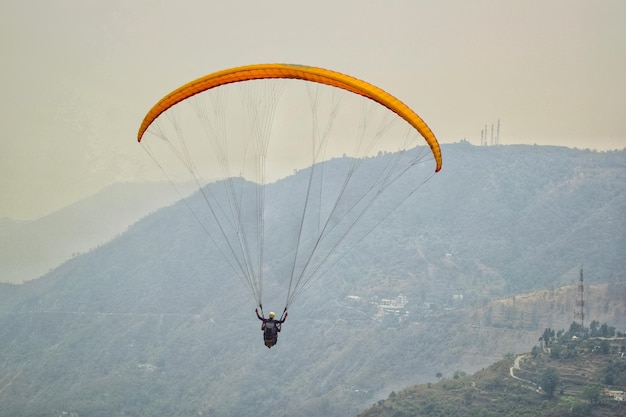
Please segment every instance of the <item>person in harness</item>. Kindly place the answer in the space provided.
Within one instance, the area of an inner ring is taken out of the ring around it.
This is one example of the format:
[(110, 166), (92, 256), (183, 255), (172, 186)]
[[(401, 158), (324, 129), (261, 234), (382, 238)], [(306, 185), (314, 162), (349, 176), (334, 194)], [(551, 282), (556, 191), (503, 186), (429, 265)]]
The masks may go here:
[(280, 320), (275, 319), (275, 312), (269, 312), (269, 318), (265, 318), (263, 315), (259, 315), (258, 309), (255, 310), (258, 319), (262, 321), (261, 330), (263, 331), (265, 347), (266, 345), (269, 349), (277, 343), (278, 334), (281, 330), (282, 323), (286, 320), (288, 312), (284, 311), (283, 316)]

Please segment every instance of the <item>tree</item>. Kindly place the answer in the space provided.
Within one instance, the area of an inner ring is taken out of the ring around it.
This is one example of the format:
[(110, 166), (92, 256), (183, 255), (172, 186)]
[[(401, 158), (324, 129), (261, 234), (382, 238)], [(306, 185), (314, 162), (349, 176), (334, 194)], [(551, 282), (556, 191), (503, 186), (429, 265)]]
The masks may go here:
[(560, 359), (562, 355), (562, 347), (558, 345), (556, 345), (552, 347), (550, 351), (550, 357), (554, 359)]
[(458, 379), (466, 376), (466, 373), (464, 371), (456, 370), (453, 375), (453, 379)]
[(604, 354), (608, 354), (610, 352), (610, 348), (611, 346), (609, 341), (607, 340), (601, 340), (600, 343), (600, 352)]
[(582, 394), (583, 398), (587, 400), (592, 404), (599, 404), (601, 400), (602, 396), (602, 386), (598, 383), (590, 383), (584, 387)]
[(540, 348), (537, 346), (533, 346), (531, 353), (533, 358), (536, 359), (540, 352)]
[(545, 346), (549, 346), (551, 343), (551, 338), (554, 337), (555, 333), (554, 330), (550, 329), (551, 328), (546, 328), (543, 333), (542, 337), (541, 338), (544, 342)]
[(600, 327), (600, 336), (603, 337), (613, 337), (615, 334), (615, 327), (610, 326), (606, 323), (603, 323)]
[(549, 367), (544, 372), (541, 381), (541, 387), (546, 393), (549, 397), (553, 397), (556, 389), (560, 382), (560, 376), (558, 372), (555, 368)]
[(574, 321), (574, 322), (571, 323), (568, 333), (571, 335), (583, 334), (582, 333), (582, 326), (578, 323)]

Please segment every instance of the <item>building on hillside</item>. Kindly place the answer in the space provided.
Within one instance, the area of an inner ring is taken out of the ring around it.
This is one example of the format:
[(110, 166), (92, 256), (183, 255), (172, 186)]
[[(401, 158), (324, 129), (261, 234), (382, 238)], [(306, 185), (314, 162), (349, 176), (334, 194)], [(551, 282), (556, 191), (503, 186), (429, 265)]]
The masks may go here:
[(625, 396), (625, 392), (623, 391), (609, 390), (605, 388), (605, 396), (613, 399), (617, 401), (624, 401)]
[(408, 303), (408, 298), (402, 295), (398, 295), (395, 299), (388, 299), (382, 298), (377, 304), (377, 318), (382, 319), (386, 316), (397, 316), (400, 320), (408, 315), (408, 311), (404, 308)]

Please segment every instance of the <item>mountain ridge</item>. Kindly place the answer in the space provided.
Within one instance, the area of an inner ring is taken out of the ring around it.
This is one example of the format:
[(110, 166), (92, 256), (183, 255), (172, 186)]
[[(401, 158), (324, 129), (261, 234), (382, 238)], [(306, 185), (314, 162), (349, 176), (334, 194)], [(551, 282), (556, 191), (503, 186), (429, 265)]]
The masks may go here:
[[(181, 197), (167, 183), (116, 183), (104, 188), (95, 194), (40, 218), (32, 220), (16, 220), (8, 218), (0, 218), (0, 282), (19, 283), (38, 278), (69, 259), (105, 243), (122, 233), (136, 221), (160, 208), (173, 203)], [(188, 186), (183, 186), (184, 192), (188, 192)]]
[[(394, 390), (434, 380), (436, 373), (476, 372), (511, 352), (529, 352), (544, 327), (566, 327), (573, 319), (580, 265), (585, 271), (587, 317), (622, 328), (626, 312), (617, 308), (624, 298), (626, 238), (626, 152), (599, 153), (556, 148), (528, 147), (477, 148), (464, 143), (444, 147), (444, 169), (336, 263), (333, 269), (313, 284), (291, 309), (277, 345), (269, 351), (263, 346), (253, 300), (220, 257), (184, 204), (169, 205), (141, 219), (120, 235), (86, 253), (71, 258), (42, 277), (20, 285), (0, 284), (0, 414), (43, 416), (55, 411), (91, 415), (205, 415), (332, 416), (355, 415)], [(284, 277), (269, 275), (264, 290), (264, 308), (280, 311), (285, 293)], [(390, 300), (406, 296), (407, 304), (397, 313), (381, 314), (382, 299)], [(278, 242), (283, 239), (279, 216), (266, 219)], [(539, 291), (535, 303), (520, 294)]]

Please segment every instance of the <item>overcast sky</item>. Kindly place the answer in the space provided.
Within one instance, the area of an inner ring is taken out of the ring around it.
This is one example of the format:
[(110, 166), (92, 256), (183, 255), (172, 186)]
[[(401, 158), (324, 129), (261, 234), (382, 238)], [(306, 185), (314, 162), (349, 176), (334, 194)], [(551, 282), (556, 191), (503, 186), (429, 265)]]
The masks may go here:
[(281, 62), (319, 66), (347, 73), (382, 87), (416, 110), (426, 121), (443, 144), (465, 139), (478, 146), (483, 127), (501, 121), (500, 143), (554, 145), (602, 150), (626, 148), (626, 0), (325, 0), (309, 1), (63, 0), (0, 0), (0, 111), (0, 217), (32, 220), (96, 192), (112, 182), (144, 180), (151, 161), (136, 142), (136, 132), (147, 110), (166, 93), (188, 81), (217, 70), (254, 63)]

